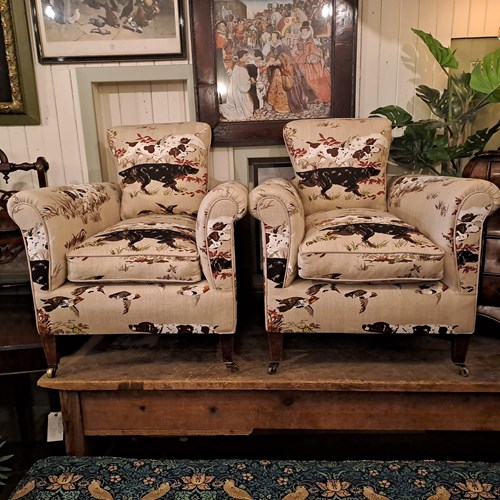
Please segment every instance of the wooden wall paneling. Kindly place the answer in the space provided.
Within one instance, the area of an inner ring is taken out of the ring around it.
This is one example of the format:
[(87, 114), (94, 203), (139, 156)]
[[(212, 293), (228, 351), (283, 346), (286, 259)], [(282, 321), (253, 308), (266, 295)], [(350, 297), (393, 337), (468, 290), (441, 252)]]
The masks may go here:
[[(469, 19), (467, 37), (478, 37), (483, 36), (484, 32), (486, 11), (487, 9), (487, 0), (474, 0), (471, 4), (469, 15)], [(500, 7), (497, 0), (497, 22), (500, 22), (500, 17), (499, 13)]]
[(393, 104), (397, 102), (397, 96), (398, 80), (395, 76), (398, 74), (399, 56), (399, 49), (401, 4), (401, 0), (384, 0), (382, 7), (382, 14), (380, 20), (380, 45), (378, 65), (378, 94), (377, 101), (379, 105)]
[[(417, 48), (416, 71), (416, 85), (424, 85), (433, 86), (434, 74), (438, 71), (433, 57), (423, 42), (415, 35), (415, 43)], [(434, 0), (420, 0), (418, 19), (418, 25), (414, 26), (422, 30), (435, 36), (437, 24), (437, 4), (439, 3)], [(423, 119), (430, 118), (430, 112), (428, 107), (419, 99), (415, 99), (413, 107), (413, 115), (415, 119)]]
[(360, 89), (359, 94), (359, 102), (356, 108), (356, 115), (360, 117), (368, 116), (369, 113), (378, 106), (378, 61), (380, 49), (380, 30), (382, 7), (382, 0), (364, 0), (361, 5), (359, 18), (360, 34), (360, 55), (358, 64), (357, 79), (357, 83)]
[(234, 180), (234, 171), (233, 148), (227, 147), (218, 147), (216, 148), (212, 148), (211, 151), (209, 166), (209, 177), (218, 181)]
[[(63, 67), (55, 66), (52, 69), (52, 78), (55, 101), (55, 108), (59, 130), (60, 147), (62, 156), (63, 173), (60, 177), (59, 184), (68, 183), (70, 184), (81, 183), (83, 179), (80, 152), (80, 144), (76, 125), (78, 109), (75, 108), (75, 101), (70, 72), (75, 68), (72, 66)], [(59, 175), (57, 171), (55, 175)]]
[[(436, 3), (437, 11), (437, 18), (441, 21), (437, 22), (435, 33), (432, 34), (445, 46), (450, 46), (452, 34), (452, 16), (448, 13), (453, 12), (454, 4), (453, 0), (442, 0)], [(441, 90), (447, 87), (447, 77), (445, 72), (440, 69), (439, 65), (435, 64), (435, 69), (432, 87)]]
[(399, 21), (399, 43), (397, 59), (398, 63), (397, 74), (396, 78), (397, 84), (397, 98), (395, 103), (412, 113), (415, 97), (416, 63), (416, 44), (417, 36), (410, 30), (418, 25), (419, 2), (411, 0), (402, 0)]
[(452, 21), (452, 38), (463, 37), (467, 37), (468, 33), (469, 19), (471, 8), (471, 4), (472, 0), (454, 0), (454, 9)]
[[(156, 81), (158, 82), (151, 82), (152, 102), (152, 121), (155, 123), (168, 123), (173, 121), (170, 117), (169, 95), (171, 90), (170, 82)], [(172, 91), (176, 93), (176, 91), (173, 87)], [(185, 98), (183, 93), (181, 98)], [(178, 95), (176, 99), (180, 99)]]
[(487, 0), (486, 12), (485, 16), (484, 29), (482, 36), (497, 36), (500, 29), (500, 6), (498, 0)]
[(196, 120), (196, 116), (190, 116), (189, 110), (187, 107), (187, 89), (184, 81), (178, 80), (180, 81), (172, 81), (167, 83), (167, 94), (166, 98), (163, 102), (163, 106), (167, 106), (170, 119), (168, 120), (171, 122), (178, 122), (183, 121)]
[[(35, 63), (35, 69), (38, 91), (40, 97), (41, 113), (41, 125), (44, 149), (44, 155), (51, 166), (47, 174), (48, 184), (52, 186), (64, 184), (66, 179), (64, 171), (66, 166), (63, 163), (61, 147), (61, 142), (56, 110), (55, 95), (55, 86), (53, 85), (52, 70), (52, 66), (43, 66)], [(65, 104), (66, 108), (73, 104), (72, 102)]]

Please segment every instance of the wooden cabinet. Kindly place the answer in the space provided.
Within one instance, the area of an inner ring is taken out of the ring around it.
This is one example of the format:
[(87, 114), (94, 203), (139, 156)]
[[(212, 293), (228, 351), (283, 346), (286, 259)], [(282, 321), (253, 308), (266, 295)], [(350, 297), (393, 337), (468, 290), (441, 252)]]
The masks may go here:
[[(500, 322), (500, 210), (487, 218), (485, 229), (483, 235), (483, 254), (480, 279), (480, 286), (478, 302), (478, 313), (492, 318)], [(500, 187), (500, 150), (482, 153), (476, 156), (467, 164), (463, 172), (463, 177), (472, 177), (485, 179), (489, 180)]]

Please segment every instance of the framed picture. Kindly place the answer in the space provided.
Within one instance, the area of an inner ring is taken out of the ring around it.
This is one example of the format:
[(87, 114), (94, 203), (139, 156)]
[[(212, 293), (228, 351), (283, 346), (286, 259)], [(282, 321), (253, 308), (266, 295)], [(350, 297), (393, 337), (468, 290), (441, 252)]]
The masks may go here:
[(178, 59), (185, 58), (185, 30), (182, 0), (31, 0), (39, 62), (44, 63), (58, 63), (163, 59)]
[(197, 118), (210, 124), (214, 131), (213, 145), (236, 146), (240, 145), (251, 146), (283, 143), (282, 130), (285, 123), (293, 119), (354, 116), (356, 44), (357, 0), (296, 0), (288, 2), (270, 2), (266, 0), (190, 0), (196, 92)]
[(40, 119), (31, 48), (28, 30), (27, 19), (24, 2), (13, 0), (0, 0), (0, 126), (9, 125), (34, 125), (40, 123)]

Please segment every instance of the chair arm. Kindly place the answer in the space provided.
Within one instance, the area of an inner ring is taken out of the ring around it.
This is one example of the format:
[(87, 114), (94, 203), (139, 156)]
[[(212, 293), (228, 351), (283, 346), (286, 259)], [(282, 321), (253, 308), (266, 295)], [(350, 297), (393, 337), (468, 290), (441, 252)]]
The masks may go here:
[(235, 289), (236, 266), (235, 259), (234, 223), (246, 214), (248, 203), (248, 191), (246, 187), (239, 183), (232, 181), (228, 181), (219, 184), (208, 192), (201, 202), (198, 212), (196, 230), (196, 239), (203, 272), (210, 286), (215, 289), (226, 290)]
[(249, 198), (249, 209), (251, 214), (261, 221), (261, 228), (265, 278), (277, 283), (277, 287), (287, 287), (292, 283), (297, 274), (298, 248), (304, 236), (305, 230), (304, 210), (302, 202), (297, 192), (290, 181), (280, 178), (276, 178), (268, 180), (254, 188), (251, 192)]
[(445, 251), (443, 282), (449, 287), (463, 293), (477, 293), (481, 253), (481, 238), (484, 220), (500, 206), (500, 190), (491, 182), (479, 179), (435, 176), (411, 176), (398, 177), (390, 186), (388, 197), (388, 210), (405, 221), (417, 227), (435, 243)]
[(7, 206), (9, 214), (20, 228), (22, 232), (29, 261), (32, 285), (35, 290), (38, 285), (44, 290), (54, 290), (65, 282), (67, 274), (66, 259), (66, 252), (92, 235), (119, 221), (121, 192), (118, 185), (109, 183), (96, 183), (42, 188), (19, 192), (10, 198)]

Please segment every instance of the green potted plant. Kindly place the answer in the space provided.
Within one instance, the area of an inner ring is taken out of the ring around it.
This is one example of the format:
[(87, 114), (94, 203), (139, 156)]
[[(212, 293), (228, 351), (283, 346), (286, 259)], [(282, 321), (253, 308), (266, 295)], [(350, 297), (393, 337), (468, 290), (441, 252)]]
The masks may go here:
[(474, 121), (479, 110), (488, 104), (500, 102), (500, 49), (491, 52), (475, 65), (471, 73), (453, 71), (458, 69), (458, 63), (451, 49), (444, 46), (430, 34), (420, 30), (411, 28), (413, 32), (422, 40), (447, 76), (448, 82), (447, 87), (442, 91), (423, 85), (416, 87), (416, 95), (428, 106), (432, 113), (432, 119), (414, 120), (411, 114), (397, 105), (380, 107), (371, 112), (371, 115), (382, 115), (391, 120), (393, 129), (400, 129), (392, 144), (390, 153), (392, 160), (400, 166), (413, 172), (460, 176), (464, 160), (483, 150), (488, 141), (500, 128), (500, 120), (490, 127), (470, 133), (471, 125)]
[[(0, 491), (5, 484), (3, 481), (8, 479), (8, 474), (12, 469), (3, 465), (0, 465)], [(9, 455), (0, 455), (0, 464), (5, 462), (11, 459), (14, 456), (11, 454)], [(0, 440), (0, 449), (4, 446), (6, 442)]]

